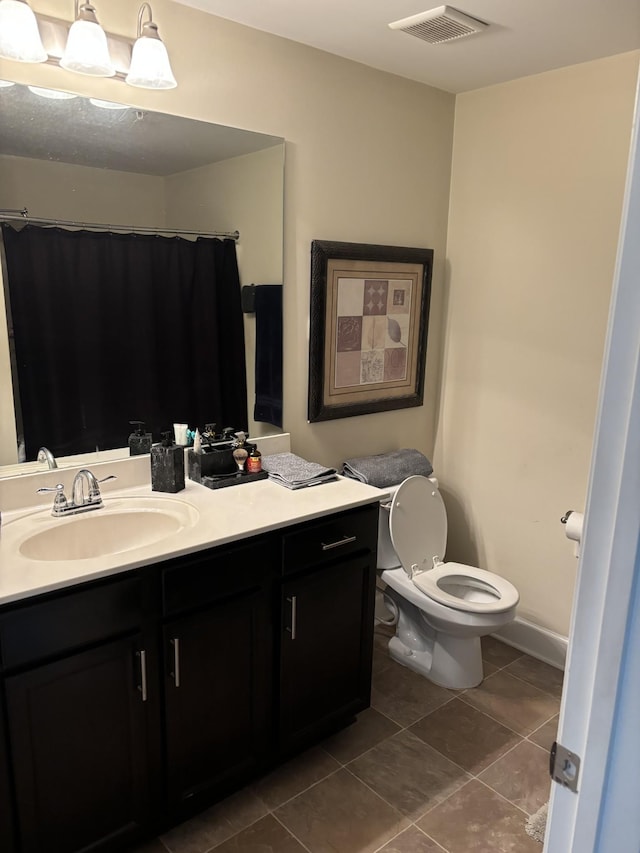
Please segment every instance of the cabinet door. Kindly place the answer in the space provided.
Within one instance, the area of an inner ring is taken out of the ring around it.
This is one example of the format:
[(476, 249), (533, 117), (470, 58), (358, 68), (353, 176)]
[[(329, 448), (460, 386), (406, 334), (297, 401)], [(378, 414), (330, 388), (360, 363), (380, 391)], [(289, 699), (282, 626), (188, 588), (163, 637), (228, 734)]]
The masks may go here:
[(280, 741), (284, 749), (302, 745), (332, 725), (367, 707), (370, 703), (374, 572), (369, 552), (318, 569), (309, 574), (286, 582), (282, 589), (282, 618), (280, 686)]
[(111, 642), (6, 679), (8, 722), (12, 744), (19, 833), (22, 853), (41, 853), (49, 850), (57, 853), (109, 849), (136, 832), (147, 817), (149, 780), (147, 768), (144, 676), (138, 636)]
[(9, 771), (5, 738), (6, 738), (3, 716), (2, 698), (0, 694), (0, 850), (4, 853), (12, 853), (15, 849), (14, 845), (12, 821), (12, 811), (9, 776)]
[(244, 778), (262, 763), (270, 742), (272, 690), (272, 647), (267, 596), (261, 588), (253, 588), (196, 613), (172, 621), (164, 627), (166, 666), (166, 734), (169, 798), (173, 812), (189, 800), (210, 799)]

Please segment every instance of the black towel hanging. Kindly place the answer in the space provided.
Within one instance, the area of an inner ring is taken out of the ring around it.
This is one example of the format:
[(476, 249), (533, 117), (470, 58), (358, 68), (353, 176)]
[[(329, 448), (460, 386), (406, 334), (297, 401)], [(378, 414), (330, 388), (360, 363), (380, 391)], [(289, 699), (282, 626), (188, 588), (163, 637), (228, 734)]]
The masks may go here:
[(282, 428), (283, 424), (283, 329), (282, 306), (282, 285), (261, 285), (255, 288), (256, 338), (255, 378), (255, 398), (254, 419), (259, 422), (266, 422)]

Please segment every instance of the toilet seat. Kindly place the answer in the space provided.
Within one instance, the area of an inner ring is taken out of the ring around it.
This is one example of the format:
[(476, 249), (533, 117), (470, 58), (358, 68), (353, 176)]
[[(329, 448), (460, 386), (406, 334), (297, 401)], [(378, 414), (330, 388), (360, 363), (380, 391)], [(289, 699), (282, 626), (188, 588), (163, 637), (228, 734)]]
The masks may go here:
[(421, 592), (440, 603), (458, 610), (474, 613), (499, 613), (510, 609), (518, 604), (519, 594), (510, 582), (496, 574), (479, 568), (457, 563), (439, 563), (431, 569), (413, 576), (412, 580)]
[(443, 562), (447, 533), (447, 520), (445, 507), (437, 487), (427, 477), (413, 476), (403, 481), (396, 491), (391, 502), (389, 521), (391, 541), (405, 572), (421, 592), (438, 603), (457, 610), (473, 613), (498, 613), (510, 610), (519, 602), (519, 595), (515, 587), (505, 579), (491, 572), (463, 564)]

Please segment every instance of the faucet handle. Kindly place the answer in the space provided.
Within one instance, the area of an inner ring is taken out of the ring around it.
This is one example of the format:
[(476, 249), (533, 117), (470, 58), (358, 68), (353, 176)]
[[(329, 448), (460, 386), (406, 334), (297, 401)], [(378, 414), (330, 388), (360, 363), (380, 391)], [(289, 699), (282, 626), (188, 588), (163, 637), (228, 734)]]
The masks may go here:
[(91, 483), (89, 493), (89, 497), (90, 501), (96, 501), (101, 500), (101, 496), (100, 489), (98, 484), (117, 479), (117, 475), (108, 475), (103, 478), (99, 479), (95, 478)]
[(52, 514), (61, 514), (67, 506), (68, 502), (66, 497), (64, 494), (64, 485), (59, 483), (54, 487), (42, 487), (37, 489), (35, 493), (40, 494), (54, 492), (56, 493), (53, 506)]
[(60, 483), (53, 487), (41, 487), (36, 490), (36, 493), (39, 494), (54, 492), (58, 492), (63, 493), (64, 489), (64, 485)]

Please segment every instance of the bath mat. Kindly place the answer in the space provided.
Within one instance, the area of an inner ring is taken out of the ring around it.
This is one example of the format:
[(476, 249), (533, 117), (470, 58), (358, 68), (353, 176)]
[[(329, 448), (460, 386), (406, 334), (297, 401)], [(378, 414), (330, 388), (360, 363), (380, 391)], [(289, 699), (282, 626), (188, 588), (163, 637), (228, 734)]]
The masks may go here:
[(543, 843), (545, 834), (547, 817), (548, 803), (546, 803), (533, 814), (529, 818), (526, 824), (525, 829), (528, 835), (538, 842)]

